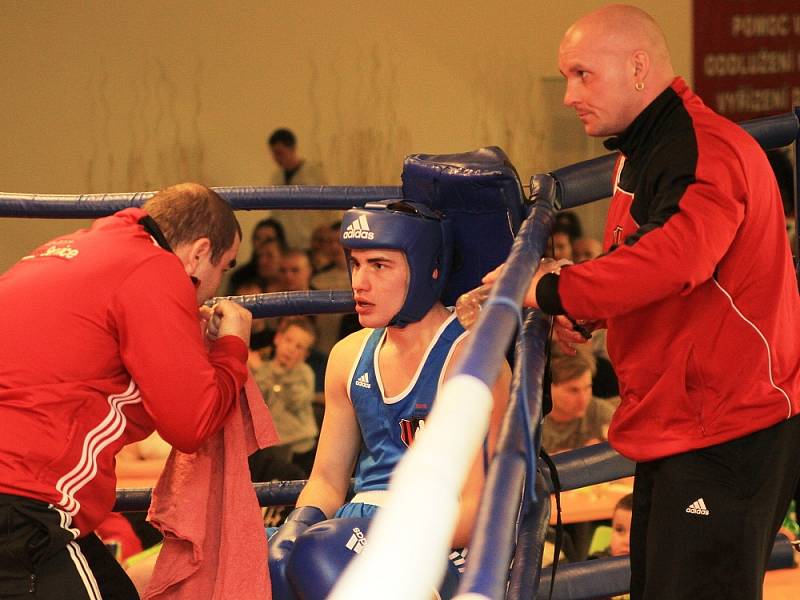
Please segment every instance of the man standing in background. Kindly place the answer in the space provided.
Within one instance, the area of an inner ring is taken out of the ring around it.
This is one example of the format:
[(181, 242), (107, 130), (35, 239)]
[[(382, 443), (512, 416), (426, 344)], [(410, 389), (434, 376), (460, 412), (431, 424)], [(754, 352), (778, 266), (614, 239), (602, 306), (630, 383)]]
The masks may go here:
[[(291, 130), (279, 128), (268, 137), (267, 144), (273, 159), (278, 168), (272, 175), (269, 184), (273, 186), (288, 185), (306, 186), (311, 185), (326, 185), (327, 181), (321, 162), (307, 160), (299, 155), (296, 135)], [(311, 232), (318, 226), (332, 223), (341, 219), (341, 211), (319, 210), (300, 210), (282, 209), (271, 211), (271, 215), (284, 225), (289, 246), (304, 249), (310, 247)]]

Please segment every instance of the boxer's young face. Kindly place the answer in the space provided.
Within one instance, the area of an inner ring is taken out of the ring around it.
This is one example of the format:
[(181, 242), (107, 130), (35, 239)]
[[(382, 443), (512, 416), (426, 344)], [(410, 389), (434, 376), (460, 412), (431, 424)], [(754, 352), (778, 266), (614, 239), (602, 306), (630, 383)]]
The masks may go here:
[(386, 326), (400, 310), (404, 303), (408, 287), (409, 277), (409, 270), (406, 258), (402, 251), (387, 249), (352, 249), (350, 259), (353, 292), (360, 324), (364, 327), (376, 328)]

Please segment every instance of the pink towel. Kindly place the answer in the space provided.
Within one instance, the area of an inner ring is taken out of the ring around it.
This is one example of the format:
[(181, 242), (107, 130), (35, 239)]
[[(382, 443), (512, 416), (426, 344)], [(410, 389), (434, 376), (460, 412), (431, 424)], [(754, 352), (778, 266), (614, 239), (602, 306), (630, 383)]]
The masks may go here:
[(164, 544), (143, 600), (251, 599), (271, 600), (271, 591), (267, 563), (267, 544), (261, 512), (250, 479), (247, 456), (257, 449), (276, 444), (278, 439), (270, 414), (255, 382), (249, 377), (240, 401), (227, 423), (194, 454), (185, 454), (173, 449), (154, 491), (148, 518), (165, 536)]

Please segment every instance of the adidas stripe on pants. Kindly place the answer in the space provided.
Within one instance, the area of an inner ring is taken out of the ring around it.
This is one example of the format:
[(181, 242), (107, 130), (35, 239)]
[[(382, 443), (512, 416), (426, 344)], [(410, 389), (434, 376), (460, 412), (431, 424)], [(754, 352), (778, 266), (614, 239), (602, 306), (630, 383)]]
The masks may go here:
[(28, 599), (53, 600), (138, 600), (138, 594), (124, 571), (96, 535), (92, 534), (78, 540), (73, 540), (73, 535), (62, 527), (61, 517), (45, 503), (21, 497), (0, 494), (0, 597), (4, 600)]

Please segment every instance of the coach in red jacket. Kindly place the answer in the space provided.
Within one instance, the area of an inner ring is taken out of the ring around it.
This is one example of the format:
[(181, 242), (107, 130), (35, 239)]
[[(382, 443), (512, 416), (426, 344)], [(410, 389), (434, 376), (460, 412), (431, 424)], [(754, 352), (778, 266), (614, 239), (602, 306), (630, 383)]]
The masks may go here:
[[(744, 130), (710, 110), (673, 71), (663, 33), (650, 16), (634, 6), (610, 5), (580, 18), (565, 34), (559, 50), (559, 68), (566, 81), (565, 105), (574, 108), (589, 136), (613, 136), (605, 146), (621, 152), (614, 173), (614, 192), (604, 234), (605, 256), (534, 278), (526, 302), (547, 312), (608, 326), (608, 351), (619, 377), (622, 401), (610, 427), (609, 441), (622, 454), (637, 461), (631, 552), (632, 599), (760, 598), (765, 563), (798, 479), (800, 461), (800, 327), (800, 304), (778, 188), (764, 152)], [(578, 339), (563, 316), (556, 331), (567, 346)]]
[(196, 184), (183, 184), (162, 190), (138, 209), (127, 209), (94, 222), (91, 227), (50, 241), (23, 258), (0, 278), (0, 304), (3, 308), (0, 375), (0, 597), (17, 597), (17, 593), (45, 599), (136, 598), (136, 591), (92, 532), (115, 504), (115, 456), (122, 446), (145, 438), (155, 429), (178, 450), (190, 453), (223, 425), (246, 379), (251, 313), (227, 300), (200, 312), (197, 307), (214, 294), (224, 272), (234, 264), (242, 232), (230, 207), (210, 189)]

